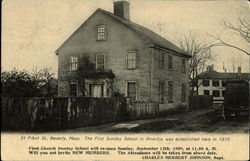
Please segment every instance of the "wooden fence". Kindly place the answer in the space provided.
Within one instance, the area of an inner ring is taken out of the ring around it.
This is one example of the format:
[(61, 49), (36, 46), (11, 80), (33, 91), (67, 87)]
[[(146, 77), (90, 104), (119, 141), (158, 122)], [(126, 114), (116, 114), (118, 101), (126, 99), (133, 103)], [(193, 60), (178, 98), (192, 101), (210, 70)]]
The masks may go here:
[(85, 126), (107, 124), (105, 123), (118, 122), (143, 118), (155, 117), (159, 111), (159, 107), (157, 103), (135, 102), (128, 98), (102, 98), (66, 97), (63, 98), (59, 97), (53, 98), (30, 98), (26, 99), (22, 98), (2, 98), (1, 105), (1, 114), (2, 124), (1, 126), (2, 130), (42, 130), (40, 131), (49, 130), (56, 130), (74, 128)]
[(189, 99), (189, 109), (192, 110), (202, 109), (206, 109), (212, 106), (213, 104), (213, 98), (212, 96), (204, 95), (201, 95), (197, 96), (190, 96)]

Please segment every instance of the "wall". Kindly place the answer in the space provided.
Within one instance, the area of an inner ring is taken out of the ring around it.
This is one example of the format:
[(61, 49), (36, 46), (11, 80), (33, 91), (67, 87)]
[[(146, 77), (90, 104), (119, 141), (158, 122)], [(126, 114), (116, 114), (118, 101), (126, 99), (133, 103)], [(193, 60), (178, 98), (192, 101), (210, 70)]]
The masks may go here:
[[(92, 17), (84, 27), (82, 27), (60, 51), (58, 54), (59, 60), (58, 72), (59, 80), (59, 96), (69, 96), (69, 86), (68, 82), (64, 80), (65, 76), (69, 71), (69, 57), (74, 55), (76, 56), (89, 55), (90, 59), (95, 63), (95, 55), (98, 53), (106, 53), (106, 68), (112, 70), (115, 75), (114, 84), (114, 88), (118, 88), (120, 92), (126, 95), (126, 85), (127, 81), (136, 81), (138, 89), (138, 99), (142, 99), (145, 97), (150, 97), (150, 88), (148, 88), (150, 85), (150, 59), (151, 49), (147, 47), (147, 43), (140, 38), (121, 24), (117, 23), (111, 18), (107, 16), (100, 12)], [(134, 70), (125, 70), (125, 54), (127, 50), (137, 50), (138, 54), (138, 68)], [(96, 41), (96, 24), (107, 24), (107, 41)]]
[(198, 85), (199, 83), (200, 85), (198, 89), (198, 95), (204, 95), (204, 90), (209, 90), (209, 94), (212, 95), (213, 95), (213, 90), (218, 90), (220, 92), (220, 96), (218, 97), (213, 97), (213, 102), (216, 103), (223, 103), (224, 97), (222, 95), (222, 91), (226, 90), (225, 89), (224, 85), (223, 87), (222, 84), (222, 80), (219, 80), (219, 85), (218, 87), (214, 87), (212, 84), (212, 80), (209, 80), (209, 86), (203, 86), (202, 83), (203, 80), (199, 79), (198, 81)]
[[(189, 89), (188, 78), (188, 59), (180, 56), (178, 56), (172, 52), (168, 51), (162, 51), (155, 49), (152, 57), (152, 61), (154, 62), (152, 78), (153, 85), (152, 89), (152, 96), (154, 101), (159, 101), (159, 96), (160, 98), (159, 91), (159, 81), (164, 81), (165, 83), (165, 93), (164, 98), (165, 102), (161, 104), (160, 105), (160, 110), (167, 110), (167, 109), (175, 107), (182, 104), (188, 106), (188, 98), (189, 92), (188, 87)], [(168, 99), (168, 83), (169, 81), (173, 82), (173, 89), (174, 87), (173, 94), (174, 92), (173, 98), (174, 102), (169, 104)], [(165, 54), (164, 59), (164, 69), (159, 69), (158, 65), (160, 52), (162, 52)], [(186, 86), (186, 95), (185, 102), (182, 102), (181, 97), (181, 92), (182, 84), (183, 82)], [(173, 65), (173, 69), (168, 69), (168, 55), (172, 55)], [(181, 70), (181, 63), (182, 59), (186, 59), (186, 71), (184, 74)]]
[[(159, 70), (158, 67), (159, 50), (153, 49), (148, 47), (148, 42), (145, 41), (126, 27), (116, 22), (111, 18), (100, 12), (91, 18), (85, 26), (79, 30), (65, 46), (60, 50), (59, 55), (59, 96), (69, 96), (68, 82), (62, 80), (69, 71), (69, 57), (73, 55), (79, 56), (84, 55), (89, 55), (92, 61), (95, 62), (95, 54), (100, 53), (106, 53), (106, 68), (112, 70), (115, 75), (113, 82), (113, 86), (114, 90), (119, 88), (119, 92), (126, 96), (127, 92), (127, 81), (135, 81), (137, 84), (137, 100), (143, 101), (150, 100), (155, 102), (159, 102), (159, 81), (166, 81), (165, 99), (167, 100), (167, 85), (168, 81), (174, 82), (174, 103), (165, 102), (163, 106), (161, 106), (163, 109), (168, 108), (175, 107), (180, 104), (188, 105), (188, 60), (186, 60), (186, 73), (181, 73), (181, 61), (184, 57), (179, 56), (169, 51), (165, 51), (165, 70)], [(129, 70), (125, 69), (125, 54), (127, 50), (137, 50), (137, 68), (134, 70)], [(103, 24), (107, 25), (107, 41), (96, 41), (96, 26), (99, 24)], [(182, 83), (186, 84), (186, 102), (181, 102), (181, 87)], [(167, 57), (168, 54), (173, 55), (173, 70), (168, 70)]]
[(213, 98), (214, 97), (205, 95), (202, 95), (198, 96), (190, 96), (189, 99), (190, 100), (189, 104), (190, 110), (204, 109), (208, 109), (208, 108), (212, 107), (213, 103)]

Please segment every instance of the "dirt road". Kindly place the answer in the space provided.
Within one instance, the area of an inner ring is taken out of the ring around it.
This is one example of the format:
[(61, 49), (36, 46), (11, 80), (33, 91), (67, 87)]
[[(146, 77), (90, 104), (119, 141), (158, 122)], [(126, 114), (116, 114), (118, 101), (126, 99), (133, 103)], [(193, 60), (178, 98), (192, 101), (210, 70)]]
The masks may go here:
[(138, 120), (119, 123), (113, 123), (105, 125), (92, 127), (84, 127), (76, 129), (68, 130), (67, 132), (80, 132), (115, 133), (150, 133), (181, 132), (179, 133), (186, 132), (194, 132), (217, 133), (249, 133), (249, 122), (246, 120), (225, 120), (217, 115), (216, 111), (210, 110), (205, 110), (201, 111), (195, 111), (176, 115), (160, 118), (151, 119), (147, 120)]

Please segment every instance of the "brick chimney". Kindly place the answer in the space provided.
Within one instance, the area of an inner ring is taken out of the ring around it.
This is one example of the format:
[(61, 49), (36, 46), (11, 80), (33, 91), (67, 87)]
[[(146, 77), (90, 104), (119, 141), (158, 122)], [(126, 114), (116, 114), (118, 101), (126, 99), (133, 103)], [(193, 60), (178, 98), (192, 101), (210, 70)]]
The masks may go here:
[(238, 72), (240, 75), (241, 71), (241, 67), (238, 67)]
[(207, 66), (207, 71), (213, 71), (214, 69), (214, 65), (211, 65)]
[(117, 2), (113, 2), (114, 6), (114, 15), (115, 15), (128, 20), (130, 19), (129, 4), (129, 2), (125, 1), (115, 1)]

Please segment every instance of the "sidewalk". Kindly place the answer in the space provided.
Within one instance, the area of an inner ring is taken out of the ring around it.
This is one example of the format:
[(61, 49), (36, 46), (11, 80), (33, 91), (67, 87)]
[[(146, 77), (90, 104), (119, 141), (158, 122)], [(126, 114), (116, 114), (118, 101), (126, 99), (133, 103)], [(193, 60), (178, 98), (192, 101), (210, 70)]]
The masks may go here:
[(100, 133), (105, 132), (103, 133), (109, 132), (113, 133), (114, 132), (154, 132), (166, 130), (174, 128), (194, 119), (210, 113), (213, 113), (215, 111), (212, 109), (201, 109), (203, 110), (198, 110), (180, 114), (173, 115), (165, 117), (157, 118), (142, 120), (136, 120), (124, 122), (116, 123), (112, 123), (104, 125), (98, 126), (89, 127), (85, 127), (74, 129), (72, 129), (65, 132), (96, 132)]

